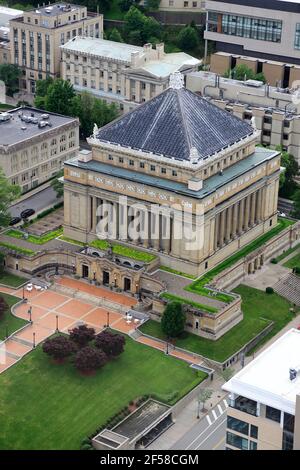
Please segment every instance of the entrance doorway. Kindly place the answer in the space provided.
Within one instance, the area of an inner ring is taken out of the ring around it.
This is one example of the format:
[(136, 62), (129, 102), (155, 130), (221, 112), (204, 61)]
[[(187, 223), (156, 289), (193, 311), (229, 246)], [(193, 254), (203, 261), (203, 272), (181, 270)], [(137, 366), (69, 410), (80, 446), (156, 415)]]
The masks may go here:
[(105, 285), (109, 284), (109, 280), (110, 276), (109, 277), (109, 272), (105, 271), (103, 271), (103, 284)]
[(89, 267), (86, 265), (82, 265), (82, 277), (84, 278), (88, 278), (89, 276)]
[(130, 291), (131, 289), (131, 281), (130, 279), (125, 277), (124, 280), (124, 291)]

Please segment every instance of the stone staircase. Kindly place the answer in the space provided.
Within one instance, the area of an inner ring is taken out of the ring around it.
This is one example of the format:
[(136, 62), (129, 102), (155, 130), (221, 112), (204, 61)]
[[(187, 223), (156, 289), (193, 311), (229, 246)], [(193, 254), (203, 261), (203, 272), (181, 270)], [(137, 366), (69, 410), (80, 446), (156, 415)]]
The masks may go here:
[(283, 278), (278, 281), (274, 286), (274, 291), (291, 302), (300, 307), (300, 277), (294, 274), (290, 273)]

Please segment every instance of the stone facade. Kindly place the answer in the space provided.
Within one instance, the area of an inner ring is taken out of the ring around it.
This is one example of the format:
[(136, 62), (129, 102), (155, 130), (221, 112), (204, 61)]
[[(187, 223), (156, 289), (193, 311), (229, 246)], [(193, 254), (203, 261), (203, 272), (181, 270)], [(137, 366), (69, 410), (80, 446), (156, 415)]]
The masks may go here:
[(21, 80), (21, 89), (30, 94), (35, 94), (35, 82), (40, 79), (45, 79), (48, 77), (57, 78), (60, 73), (60, 65), (61, 59), (60, 46), (75, 36), (82, 35), (101, 38), (103, 34), (103, 16), (88, 12), (86, 7), (60, 3), (56, 3), (26, 12), (25, 11), (23, 16), (10, 21), (10, 35), (11, 63), (18, 65), (23, 69), (23, 76)]
[(71, 41), (61, 47), (62, 54), (61, 73), (62, 78), (69, 81), (78, 92), (87, 91), (108, 102), (116, 103), (121, 111), (127, 112), (133, 109), (138, 105), (156, 96), (168, 87), (170, 73), (175, 70), (179, 70), (186, 75), (191, 72), (197, 70), (201, 62), (185, 53), (164, 53), (164, 44), (157, 44), (155, 50), (150, 43), (141, 47), (110, 41), (82, 37)]

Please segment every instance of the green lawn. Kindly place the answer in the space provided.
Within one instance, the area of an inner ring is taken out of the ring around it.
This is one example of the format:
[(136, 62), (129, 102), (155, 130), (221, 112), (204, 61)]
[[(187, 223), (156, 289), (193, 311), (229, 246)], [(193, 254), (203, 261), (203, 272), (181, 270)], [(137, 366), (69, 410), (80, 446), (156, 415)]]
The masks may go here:
[(191, 279), (195, 279), (197, 277), (174, 269), (170, 268), (166, 266), (161, 265), (159, 269), (163, 271), (164, 271), (178, 275)]
[(0, 375), (0, 412), (1, 418), (0, 449), (78, 449), (83, 438), (93, 433), (97, 428), (134, 399), (145, 394), (154, 394), (161, 399), (167, 398), (177, 391), (179, 399), (206, 377), (204, 373), (191, 369), (187, 364), (149, 347), (135, 342), (127, 337), (125, 352), (118, 358), (107, 364), (93, 376), (85, 377), (79, 374), (70, 363), (63, 365), (54, 365), (39, 347), (25, 357), (17, 364)]
[[(211, 359), (222, 362), (241, 348), (267, 326), (272, 321), (276, 322), (271, 332), (265, 337), (264, 342), (281, 330), (287, 323), (293, 319), (293, 314), (289, 311), (290, 305), (288, 301), (275, 293), (271, 294), (267, 294), (264, 292), (244, 285), (240, 285), (233, 291), (241, 295), (242, 299), (242, 308), (244, 315), (244, 319), (218, 340), (214, 341), (199, 337), (185, 332), (184, 336), (176, 341), (176, 345), (183, 348), (200, 354)], [(165, 339), (160, 327), (160, 323), (153, 321), (149, 321), (140, 327), (141, 331), (149, 335)]]
[[(212, 296), (212, 292), (204, 286), (213, 280), (215, 276), (231, 266), (238, 261), (246, 256), (253, 251), (261, 246), (273, 237), (289, 226), (296, 222), (285, 218), (279, 218), (276, 226), (272, 229), (247, 245), (238, 251), (204, 275), (189, 285), (185, 289), (188, 291), (209, 297)], [(219, 300), (227, 303), (232, 300), (232, 296), (221, 293), (219, 293), (213, 297)]]
[(297, 244), (295, 247), (287, 249), (287, 250), (282, 253), (282, 254), (275, 258), (277, 262), (281, 261), (282, 260), (292, 253), (297, 250), (299, 250), (300, 246), (300, 244)]
[(26, 282), (27, 280), (26, 278), (12, 274), (7, 272), (3, 272), (0, 276), (0, 284), (2, 284), (6, 286), (16, 288), (20, 286)]
[(300, 268), (300, 253), (298, 253), (293, 257), (291, 258), (282, 265), (286, 267), (291, 269), (295, 267), (296, 267)]
[[(125, 246), (117, 244), (112, 243), (112, 250), (115, 255), (124, 256), (138, 261), (142, 261), (147, 263), (153, 261), (156, 257), (156, 256), (140, 250)], [(90, 246), (97, 248), (101, 250), (107, 250), (110, 244), (107, 240), (103, 240), (97, 239), (90, 243)]]
[(35, 251), (26, 248), (22, 248), (16, 245), (10, 243), (4, 242), (0, 242), (0, 246), (6, 247), (7, 249), (12, 250), (18, 253), (25, 255), (31, 256), (35, 254)]
[(187, 298), (182, 297), (169, 293), (165, 293), (161, 294), (161, 297), (167, 300), (174, 301), (176, 301), (182, 304), (185, 304), (193, 306), (203, 311), (210, 313), (217, 313), (218, 309), (214, 307), (208, 305), (204, 305), (194, 301)]
[[(11, 314), (11, 307), (15, 304), (20, 301), (20, 299), (4, 293), (0, 293), (0, 296), (3, 297), (8, 306), (8, 307), (2, 318), (0, 318), (0, 340), (5, 339), (6, 335), (6, 330), (8, 330), (8, 335), (12, 334), (12, 333), (20, 328), (27, 323), (27, 322), (22, 319), (17, 318)], [(1, 411), (0, 414), (1, 416)]]
[(62, 228), (46, 233), (47, 234), (41, 236), (29, 235), (28, 238), (24, 239), (24, 233), (20, 231), (15, 229), (11, 229), (5, 232), (5, 235), (13, 238), (25, 240), (28, 242), (35, 244), (40, 245), (44, 244), (58, 237), (63, 234), (63, 230)]

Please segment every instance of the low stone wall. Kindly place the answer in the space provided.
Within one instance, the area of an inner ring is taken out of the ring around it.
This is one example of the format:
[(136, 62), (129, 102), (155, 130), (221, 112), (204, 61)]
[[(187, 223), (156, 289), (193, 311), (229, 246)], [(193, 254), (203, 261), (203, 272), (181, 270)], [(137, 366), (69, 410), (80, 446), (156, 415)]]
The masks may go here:
[(246, 275), (250, 274), (261, 268), (262, 265), (266, 262), (282, 253), (286, 250), (298, 244), (300, 235), (300, 222), (296, 222), (295, 224), (287, 228), (260, 247), (252, 252), (250, 254), (238, 261), (233, 265), (216, 276), (210, 285), (215, 288), (220, 289), (231, 289), (242, 282)]

